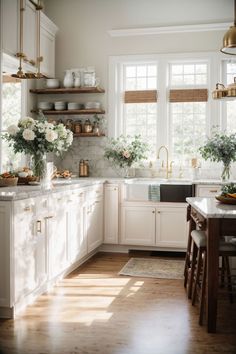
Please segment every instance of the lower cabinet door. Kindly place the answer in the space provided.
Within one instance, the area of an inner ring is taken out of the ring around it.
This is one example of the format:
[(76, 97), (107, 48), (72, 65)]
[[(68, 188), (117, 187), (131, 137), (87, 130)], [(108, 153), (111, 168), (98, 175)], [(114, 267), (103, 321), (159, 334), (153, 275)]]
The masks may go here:
[(72, 205), (71, 206), (68, 215), (68, 246), (70, 263), (73, 263), (78, 260), (85, 256), (87, 253), (87, 241), (85, 236), (84, 227), (84, 207), (77, 203)]
[(68, 234), (67, 229), (68, 213), (65, 207), (66, 204), (63, 204), (67, 201), (62, 197), (58, 196), (53, 198), (54, 205), (53, 218), (48, 219), (47, 226), (48, 248), (49, 275), (50, 279), (58, 275), (64, 271), (69, 263), (68, 246), (67, 240)]
[(86, 223), (87, 238), (88, 244), (88, 252), (90, 252), (102, 244), (103, 240), (103, 203), (102, 199), (98, 199), (93, 202), (89, 205), (87, 206)]
[(121, 244), (136, 245), (155, 245), (155, 208), (147, 206), (148, 207), (141, 207), (123, 206), (121, 213)]
[(158, 207), (156, 213), (156, 245), (158, 246), (180, 248), (186, 248), (187, 244), (187, 234), (188, 230), (186, 218), (186, 206), (174, 207), (166, 207)]

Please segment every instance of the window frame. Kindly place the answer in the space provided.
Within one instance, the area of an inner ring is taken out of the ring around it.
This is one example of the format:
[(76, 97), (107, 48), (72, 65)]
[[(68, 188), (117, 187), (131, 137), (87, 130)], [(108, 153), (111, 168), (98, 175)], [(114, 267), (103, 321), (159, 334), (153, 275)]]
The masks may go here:
[[(4, 53), (3, 54), (1, 60), (1, 73), (0, 84), (1, 88), (0, 101), (0, 173), (4, 172), (3, 169), (3, 165), (2, 167), (3, 160), (2, 156), (3, 152), (2, 141), (3, 141), (2, 137), (2, 133), (6, 133), (6, 130), (3, 130), (2, 111), (2, 84), (3, 86), (2, 77), (3, 73), (6, 73), (10, 75), (14, 73), (19, 70), (18, 69), (19, 63), (17, 59), (10, 56)], [(21, 115), (22, 117), (26, 116), (28, 99), (28, 80), (22, 80), (21, 85)], [(22, 154), (22, 162), (26, 161), (25, 160), (25, 156), (24, 158)]]
[(224, 106), (225, 102), (219, 102), (219, 100), (213, 100), (211, 94), (214, 89), (217, 82), (222, 82), (223, 78), (223, 61), (236, 60), (232, 55), (225, 59), (225, 55), (219, 52), (190, 52), (188, 53), (172, 53), (145, 55), (110, 56), (109, 61), (109, 80), (108, 113), (108, 137), (117, 137), (123, 133), (122, 124), (120, 120), (122, 113), (122, 101), (120, 95), (122, 92), (122, 76), (121, 69), (123, 64), (137, 63), (153, 61), (157, 61), (158, 73), (157, 71), (158, 85), (158, 104), (157, 113), (159, 118), (157, 125), (158, 129), (157, 136), (157, 141), (159, 146), (164, 145), (170, 147), (170, 138), (171, 140), (170, 129), (171, 125), (170, 118), (170, 108), (168, 100), (169, 84), (169, 63), (182, 62), (207, 62), (209, 66), (208, 75), (208, 84), (206, 88), (208, 88), (207, 116), (206, 129), (206, 135), (210, 137), (213, 127), (219, 127), (219, 130), (224, 130), (225, 117), (224, 112)]

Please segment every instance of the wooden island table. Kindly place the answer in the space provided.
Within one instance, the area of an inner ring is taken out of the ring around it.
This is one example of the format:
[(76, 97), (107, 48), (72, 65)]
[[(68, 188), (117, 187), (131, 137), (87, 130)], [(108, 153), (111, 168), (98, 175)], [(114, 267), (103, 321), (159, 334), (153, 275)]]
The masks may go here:
[(216, 332), (217, 314), (218, 287), (219, 261), (219, 242), (220, 236), (236, 236), (236, 205), (223, 204), (219, 202), (214, 198), (210, 197), (188, 197), (186, 200), (189, 205), (188, 212), (190, 219), (190, 232), (197, 227), (199, 229), (205, 231), (207, 239), (207, 278), (206, 301), (206, 312), (207, 330), (210, 334)]

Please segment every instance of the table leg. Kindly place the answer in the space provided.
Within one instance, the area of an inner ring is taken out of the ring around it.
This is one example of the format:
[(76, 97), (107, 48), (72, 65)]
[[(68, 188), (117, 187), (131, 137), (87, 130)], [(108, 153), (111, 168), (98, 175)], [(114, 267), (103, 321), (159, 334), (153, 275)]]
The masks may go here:
[(220, 220), (216, 218), (212, 219), (207, 219), (207, 228), (206, 232), (207, 238), (207, 282), (206, 301), (207, 323), (207, 329), (209, 333), (215, 333), (216, 331), (217, 310), (218, 288), (219, 261), (219, 249), (220, 227)]

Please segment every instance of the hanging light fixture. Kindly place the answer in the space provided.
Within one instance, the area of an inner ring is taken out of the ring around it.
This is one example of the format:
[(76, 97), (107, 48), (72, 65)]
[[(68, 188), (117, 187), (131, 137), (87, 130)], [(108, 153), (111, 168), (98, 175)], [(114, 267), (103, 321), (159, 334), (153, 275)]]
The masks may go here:
[(223, 40), (223, 46), (221, 50), (221, 52), (225, 54), (236, 55), (236, 0), (234, 0), (234, 25), (229, 28), (229, 29), (225, 34)]
[(40, 0), (36, 3), (36, 2), (32, 0), (28, 0), (35, 6), (36, 12), (36, 28), (37, 26), (36, 35), (36, 65), (37, 71), (36, 73), (30, 72), (23, 73), (22, 62), (23, 60), (27, 61), (27, 57), (26, 56), (23, 52), (23, 13), (25, 10), (23, 3), (23, 0), (20, 0), (20, 20), (19, 37), (20, 35), (19, 47), (20, 51), (15, 55), (19, 58), (19, 65), (17, 73), (10, 76), (21, 79), (37, 79), (45, 77), (41, 72), (40, 74), (40, 64), (43, 59), (40, 55), (40, 12), (43, 8)]

